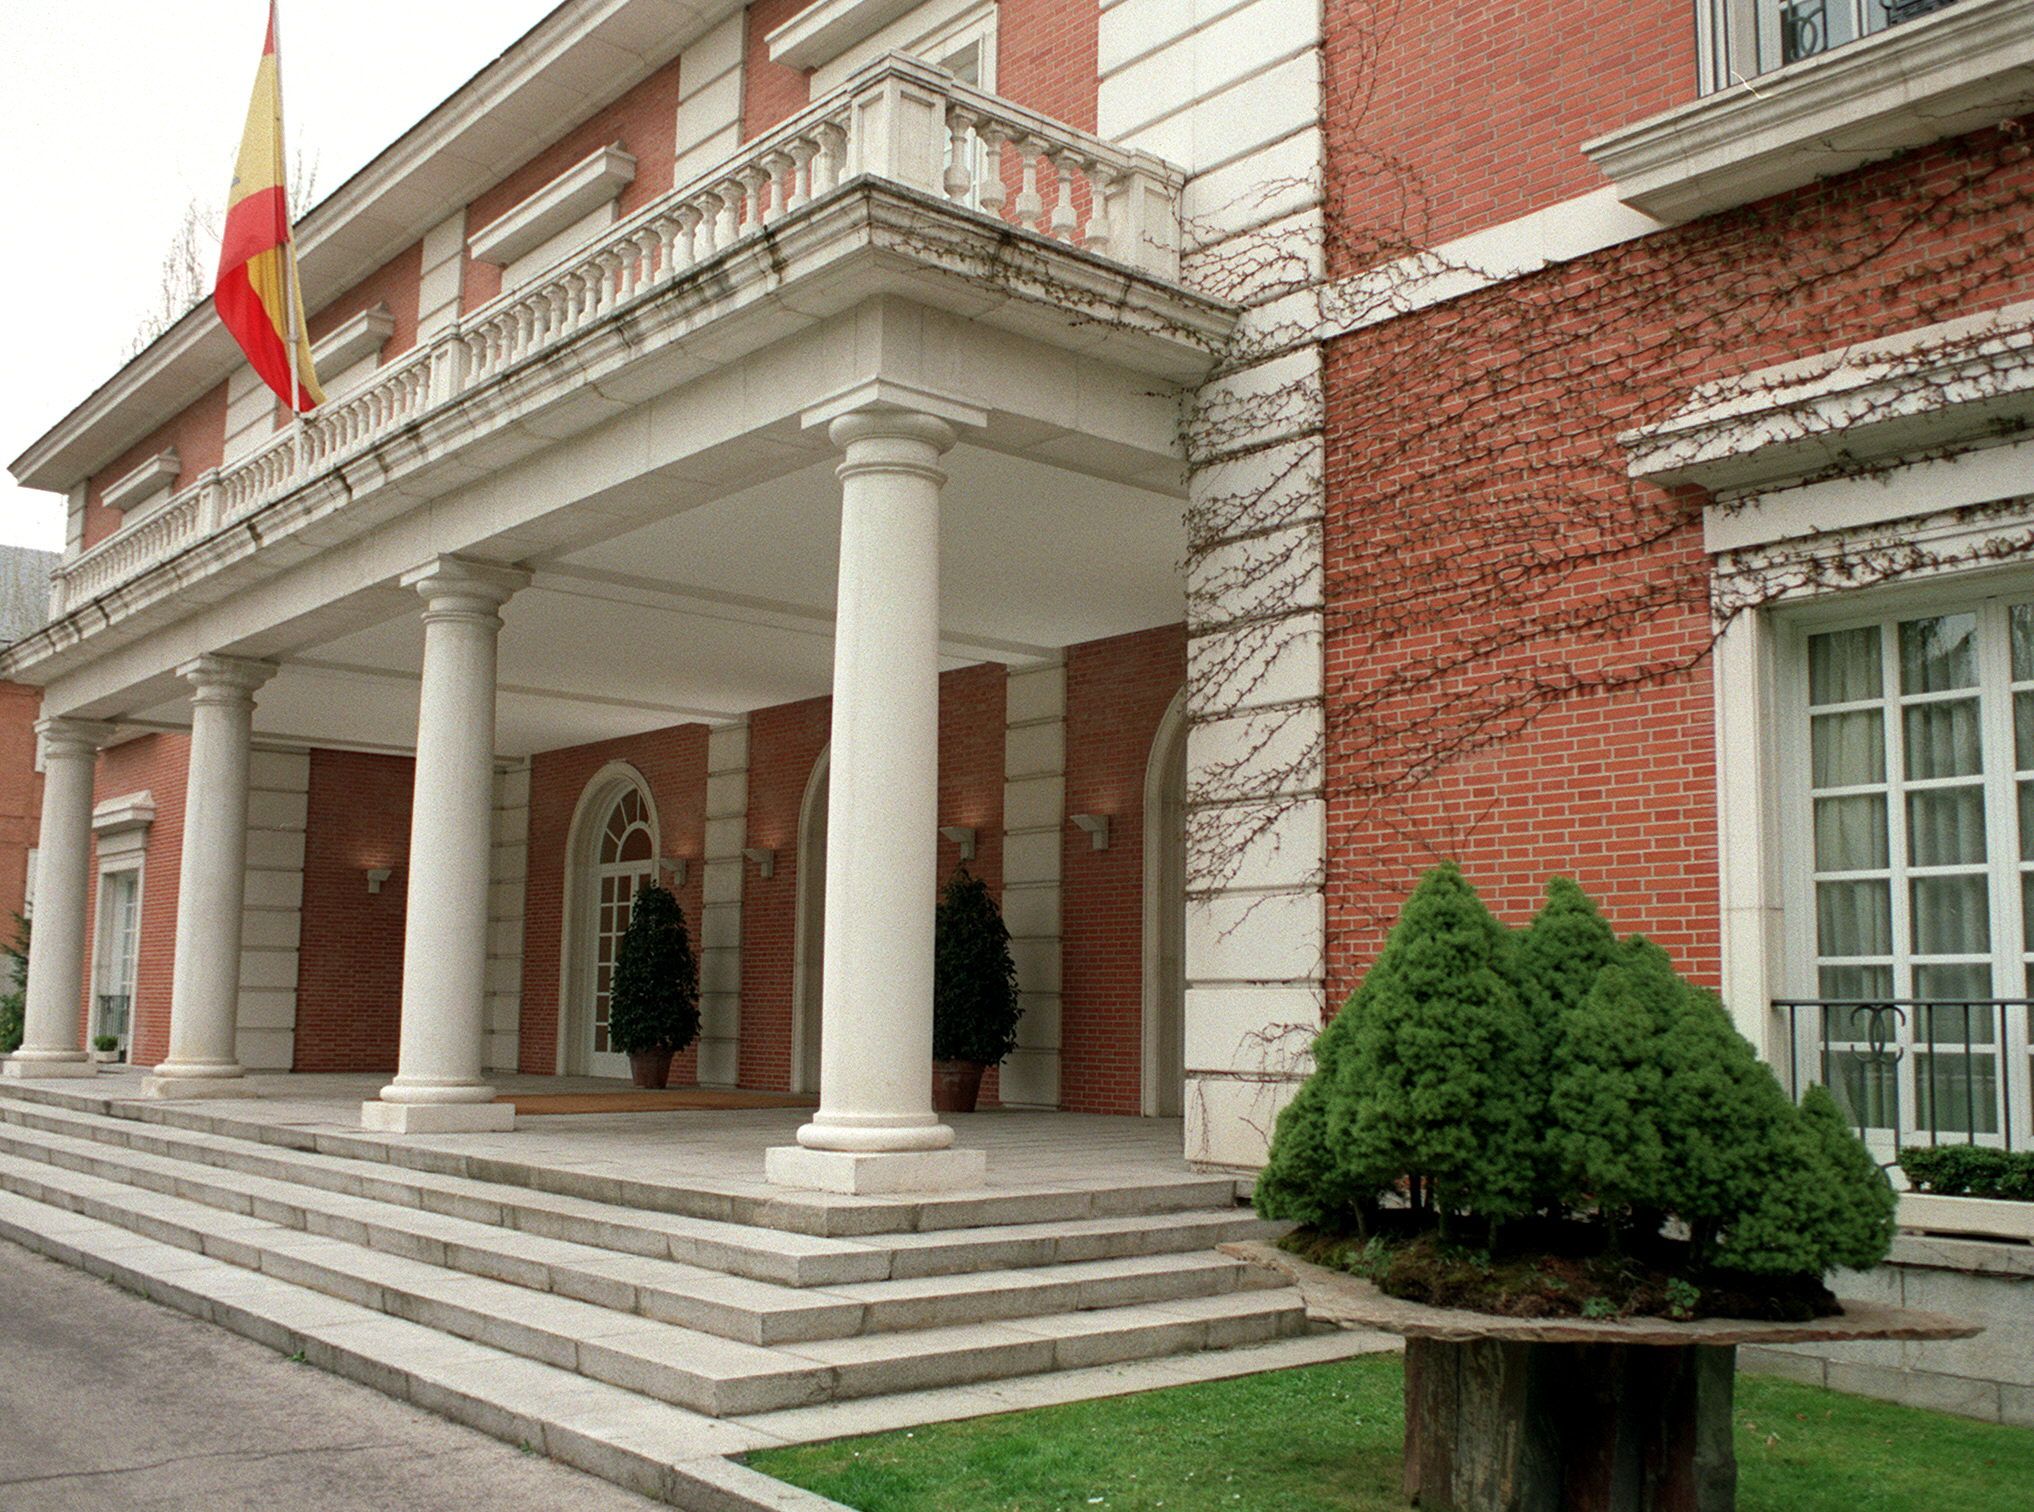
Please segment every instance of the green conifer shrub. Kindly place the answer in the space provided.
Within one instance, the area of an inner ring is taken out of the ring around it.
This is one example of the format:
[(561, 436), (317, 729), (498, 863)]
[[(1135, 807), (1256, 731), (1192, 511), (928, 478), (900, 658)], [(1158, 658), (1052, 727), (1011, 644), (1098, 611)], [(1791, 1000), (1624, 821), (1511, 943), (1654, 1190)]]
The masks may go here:
[(1365, 1181), (1344, 1165), (1328, 1131), (1328, 1110), (1340, 1060), (1359, 1015), (1352, 1001), (1322, 1030), (1313, 1047), (1315, 1070), (1277, 1118), (1267, 1163), (1257, 1178), (1252, 1199), (1260, 1216), (1293, 1221), (1314, 1229), (1366, 1231), (1384, 1180)]
[(667, 1048), (680, 1052), (696, 1039), (699, 1028), (697, 964), (680, 904), (670, 891), (653, 882), (635, 894), (629, 924), (617, 951), (610, 996), (609, 1039), (613, 1048), (625, 1054)]
[(1328, 1137), (1342, 1151), (1345, 1177), (1357, 1186), (1386, 1171), (1411, 1176), (1432, 1192), (1444, 1232), (1456, 1211), (1493, 1225), (1534, 1210), (1541, 1105), (1534, 1104), (1530, 1062), (1538, 1046), (1516, 988), (1510, 938), (1453, 863), (1431, 869), (1415, 888), (1352, 1004), (1358, 1014), (1346, 1053), (1337, 1057), (1335, 1086), (1328, 1100)]
[(0, 993), (0, 1054), (10, 1054), (19, 1049), (24, 1036), (25, 1022), (25, 989), (28, 971), (31, 934), (30, 921), (21, 913), (14, 914), (15, 932), (11, 943), (0, 945), (0, 955), (6, 963), (0, 967), (7, 980), (7, 990)]
[(1550, 1083), (1546, 1138), (1559, 1193), (1590, 1198), (1618, 1241), (1639, 1211), (1657, 1211), (1668, 1206), (1665, 1153), (1657, 1117), (1664, 1087), (1663, 1041), (1686, 995), (1665, 953), (1644, 939), (1633, 936), (1596, 975), (1582, 1002), (1554, 1016), (1547, 1024)]
[(1017, 1026), (1022, 1012), (1015, 965), (1009, 949), (1009, 934), (995, 898), (985, 881), (972, 875), (963, 863), (946, 886), (936, 909), (932, 1059), (993, 1066), (1005, 1059), (1017, 1044)]
[[(1613, 1258), (1628, 1239), (1642, 1271), (1660, 1263), (1663, 1220), (1677, 1218), (1689, 1231), (1688, 1271), (1671, 1278), (1687, 1314), (1688, 1275), (1765, 1277), (1744, 1294), (1780, 1310), (1807, 1305), (1802, 1287), (1839, 1265), (1862, 1269), (1883, 1258), (1892, 1238), (1896, 1200), (1890, 1184), (1823, 1088), (1809, 1088), (1798, 1109), (1713, 995), (1683, 980), (1660, 948), (1636, 936), (1620, 944), (1579, 887), (1556, 878), (1533, 925), (1513, 936), (1492, 917), (1455, 867), (1438, 867), (1419, 882), (1365, 979), (1315, 1044), (1316, 1071), (1280, 1116), (1256, 1198), (1262, 1214), (1298, 1221), (1328, 1238), (1384, 1225), (1363, 1255), (1381, 1284), (1401, 1280), (1412, 1297), (1437, 1284), (1430, 1241), (1483, 1233), (1527, 1214), (1576, 1214), (1600, 1225)], [(1444, 1261), (1474, 1286), (1493, 1260)], [(1412, 1213), (1382, 1209), (1379, 1197), (1397, 1187), (1414, 1200)], [(1394, 1271), (1392, 1234), (1408, 1241), (1406, 1271)], [(1938, 1180), (1962, 1179), (1944, 1160)]]

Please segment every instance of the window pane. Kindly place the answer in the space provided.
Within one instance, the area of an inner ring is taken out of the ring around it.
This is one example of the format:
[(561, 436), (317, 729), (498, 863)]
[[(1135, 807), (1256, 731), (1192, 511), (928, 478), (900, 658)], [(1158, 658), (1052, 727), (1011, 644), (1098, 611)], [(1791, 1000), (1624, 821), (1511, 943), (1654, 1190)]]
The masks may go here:
[(1910, 780), (1976, 775), (1980, 772), (1978, 703), (1973, 699), (1910, 706), (1904, 710), (1905, 774)]
[(1975, 686), (1976, 679), (1976, 616), (1971, 614), (1957, 614), (1904, 622), (1899, 626), (1900, 644), (1901, 692), (1915, 694)]
[(1887, 866), (1886, 799), (1878, 794), (1850, 797), (1819, 799), (1815, 802), (1815, 866), (1820, 871), (1875, 870)]
[(2034, 680), (2034, 604), (2013, 605), (2009, 612), (2011, 648), (2011, 676), (2014, 681)]
[(1989, 998), (1992, 992), (1991, 965), (1987, 962), (1964, 962), (1960, 963), (1924, 963), (1913, 966), (1913, 991), (1916, 998), (1954, 1006), (1917, 1009), (1916, 1022), (1917, 1034), (1933, 1023), (1945, 1039), (1961, 1040), (1965, 1035), (1964, 1005)]
[(1983, 862), (1986, 858), (1985, 818), (1983, 788), (1974, 785), (1909, 793), (1907, 801), (1909, 863), (1916, 866), (1940, 866)]
[(2034, 770), (2034, 692), (2022, 692), (2013, 695), (2015, 764), (2018, 770)]
[(2019, 853), (2022, 860), (2034, 860), (2034, 782), (2021, 782), (2018, 787), (2018, 811)]
[[(1812, 781), (1816, 789), (1879, 782), (1885, 780), (1885, 743), (1884, 716), (1878, 709), (1822, 715), (1811, 720)], [(2034, 707), (2030, 707), (2029, 718), (2034, 721)]]
[(1883, 880), (1817, 883), (1816, 891), (1818, 918), (1818, 950), (1822, 956), (1880, 956), (1892, 954), (1889, 887)]
[(1988, 881), (1984, 875), (1915, 878), (1910, 882), (1911, 928), (1915, 955), (1946, 955), (1984, 953), (1989, 950)]
[(650, 860), (652, 852), (652, 846), (647, 828), (638, 827), (631, 830), (622, 842), (616, 860), (624, 862), (637, 862)]
[(1841, 1001), (1881, 1001), (1891, 998), (1893, 991), (1892, 968), (1888, 965), (1850, 965), (1821, 965), (1818, 975), (1819, 994), (1825, 999)]
[(1847, 1122), (1854, 1126), (1887, 1129), (1894, 1127), (1898, 1103), (1898, 1063), (1861, 1054), (1838, 1052), (1830, 1056), (1830, 1088)]
[(1880, 652), (1880, 632), (1875, 626), (1817, 635), (1809, 637), (1810, 703), (1816, 706), (1884, 697)]
[(1944, 1134), (1997, 1133), (1996, 1057), (1972, 1056), (1951, 1051), (1918, 1054), (1916, 1059), (1917, 1121), (1922, 1128)]

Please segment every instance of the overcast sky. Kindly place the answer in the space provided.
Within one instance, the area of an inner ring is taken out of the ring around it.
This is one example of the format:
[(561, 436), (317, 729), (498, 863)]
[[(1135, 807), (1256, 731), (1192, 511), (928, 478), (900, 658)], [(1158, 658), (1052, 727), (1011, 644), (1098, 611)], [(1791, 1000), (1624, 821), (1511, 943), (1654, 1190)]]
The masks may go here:
[[(114, 372), (152, 304), (161, 260), (190, 201), (222, 211), (265, 25), (266, 0), (0, 0), (0, 203), (6, 207), (0, 242), (0, 287), (12, 291), (0, 366), (0, 469)], [(332, 190), (550, 10), (557, 0), (284, 0), (280, 19), (289, 146), (315, 156), (320, 192)], [(60, 549), (63, 535), (61, 497), (22, 489), (0, 471), (0, 542)]]

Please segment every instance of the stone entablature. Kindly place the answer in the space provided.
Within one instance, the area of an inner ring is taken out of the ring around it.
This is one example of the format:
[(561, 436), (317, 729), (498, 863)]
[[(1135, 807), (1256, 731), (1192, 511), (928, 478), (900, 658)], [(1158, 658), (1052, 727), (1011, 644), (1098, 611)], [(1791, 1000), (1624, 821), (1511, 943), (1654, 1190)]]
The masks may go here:
[[(250, 549), (247, 533), (226, 531), (345, 467), (347, 498), (486, 436), (533, 403), (585, 386), (590, 376), (754, 304), (787, 281), (786, 261), (817, 267), (871, 247), (978, 280), (996, 262), (1005, 284), (1046, 283), (1046, 269), (1015, 266), (1025, 254), (1050, 258), (1051, 300), (1072, 320), (1091, 312), (1197, 353), (1168, 364), (1183, 379), (1222, 343), (1232, 319), (1221, 305), (1166, 288), (1178, 275), (1180, 173), (1149, 154), (1121, 148), (960, 83), (940, 70), (894, 53), (702, 177), (653, 202), (552, 272), (465, 316), (383, 369), (357, 391), (228, 467), (208, 472), (131, 528), (66, 562), (55, 577), (53, 614), (62, 617), (176, 559), (174, 591)], [(970, 138), (1021, 164), (1021, 188), (1010, 194), (1000, 172), (977, 171)], [(12, 654), (32, 663), (82, 632), (61, 625)], [(1047, 216), (1038, 188), (1056, 182), (1055, 204)], [(291, 528), (277, 520), (262, 532), (268, 538)], [(574, 361), (544, 363), (570, 347)], [(1128, 285), (1109, 265), (1135, 270)], [(927, 197), (946, 215), (927, 217)], [(997, 223), (986, 245), (984, 219)], [(129, 606), (105, 604), (110, 618)]]

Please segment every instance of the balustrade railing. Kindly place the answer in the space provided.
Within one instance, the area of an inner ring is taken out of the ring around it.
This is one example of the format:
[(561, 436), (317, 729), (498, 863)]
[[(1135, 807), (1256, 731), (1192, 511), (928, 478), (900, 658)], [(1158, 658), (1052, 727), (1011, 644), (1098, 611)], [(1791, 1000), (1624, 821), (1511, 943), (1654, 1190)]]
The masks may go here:
[(1789, 1034), (1789, 1083), (1796, 1095), (1811, 1081), (1827, 1086), (1847, 1117), (1875, 1149), (1895, 1156), (1902, 1147), (1963, 1143), (2034, 1149), (2030, 1128), (2031, 1039), (2034, 1035), (2034, 999), (1968, 1000), (1777, 1000), (1773, 1006), (1786, 1014)]
[(245, 518), (304, 481), (670, 283), (863, 176), (887, 180), (959, 208), (1110, 259), (1167, 281), (1178, 278), (1180, 172), (1150, 155), (1126, 150), (967, 85), (920, 61), (892, 53), (695, 180), (658, 198), (521, 286), (467, 315), (348, 394), (224, 468), (208, 474), (144, 519), (61, 566), (54, 575), (53, 614), (60, 615), (231, 522)]

